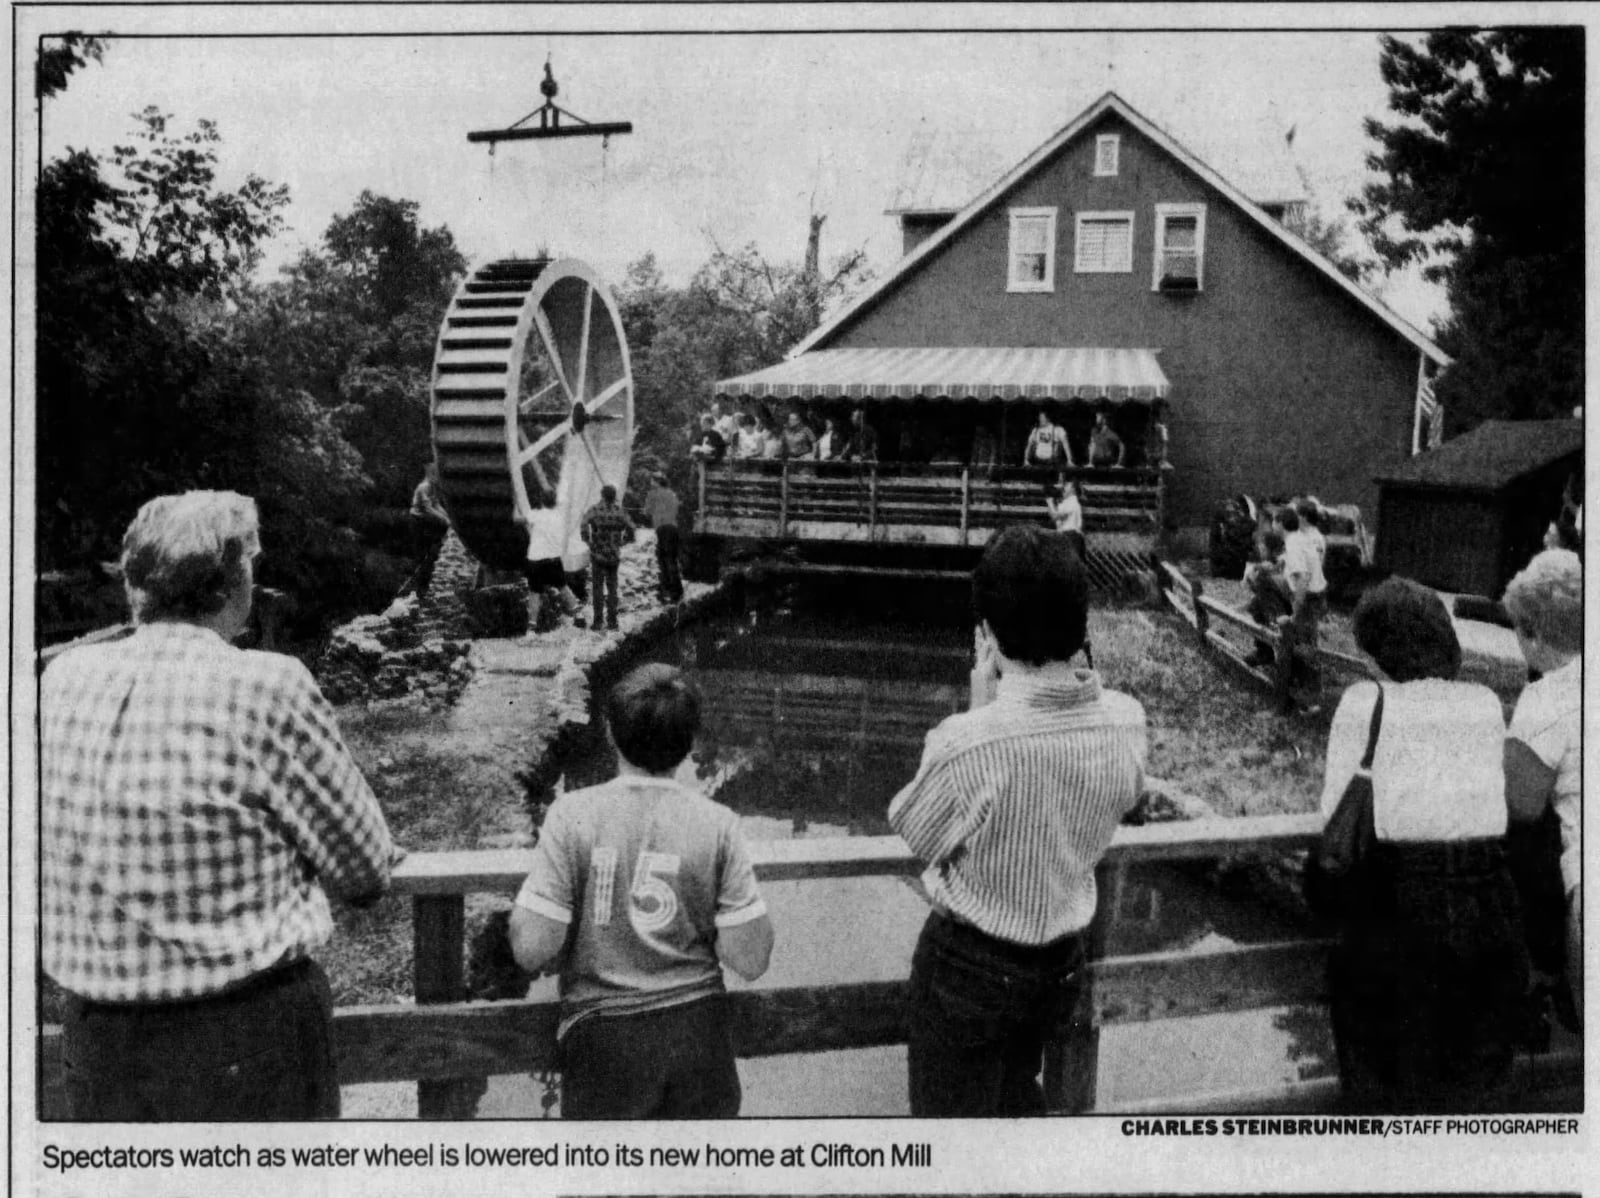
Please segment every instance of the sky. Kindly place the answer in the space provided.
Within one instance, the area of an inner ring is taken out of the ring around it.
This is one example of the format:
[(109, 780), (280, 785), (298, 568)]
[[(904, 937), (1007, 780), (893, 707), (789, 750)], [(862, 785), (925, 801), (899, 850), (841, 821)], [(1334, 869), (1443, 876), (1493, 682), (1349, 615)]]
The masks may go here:
[[(918, 130), (967, 133), (991, 142), (1000, 161), (1014, 164), (1109, 88), (1195, 150), (1223, 147), (1223, 159), (1295, 129), (1294, 154), (1322, 211), (1335, 216), (1366, 179), (1364, 118), (1385, 112), (1376, 31), (1068, 29), (1083, 13), (1054, 6), (890, 9), (853, 5), (775, 9), (793, 27), (917, 19), (961, 28), (803, 31), (770, 29), (774, 12), (753, 7), (693, 9), (688, 19), (664, 8), (381, 8), (327, 5), (315, 10), (125, 8), (30, 10), (18, 53), (31, 54), (32, 34), (78, 27), (114, 36), (103, 63), (85, 67), (42, 110), (45, 159), (69, 147), (104, 151), (131, 132), (133, 112), (156, 104), (185, 128), (201, 117), (217, 122), (223, 182), (235, 184), (251, 173), (290, 187), (289, 229), (268, 251), (269, 271), (290, 260), (365, 190), (418, 202), (424, 225), (448, 225), (469, 259), (546, 250), (586, 259), (608, 280), (651, 251), (672, 283), (682, 283), (717, 245), (731, 250), (753, 241), (772, 261), (800, 260), (812, 211), (825, 213), (824, 259), (862, 247), (881, 276), (900, 255), (895, 221), (884, 213), (907, 147)], [(587, 121), (633, 121), (629, 136), (502, 144), (493, 155), (466, 140), (468, 130), (505, 127), (540, 105), (538, 85), (547, 56), (561, 88), (558, 104)], [(1411, 276), (1382, 289), (1385, 300), (1424, 331), (1443, 309), (1441, 294)], [(1135, 10), (1147, 24), (1168, 10)]]

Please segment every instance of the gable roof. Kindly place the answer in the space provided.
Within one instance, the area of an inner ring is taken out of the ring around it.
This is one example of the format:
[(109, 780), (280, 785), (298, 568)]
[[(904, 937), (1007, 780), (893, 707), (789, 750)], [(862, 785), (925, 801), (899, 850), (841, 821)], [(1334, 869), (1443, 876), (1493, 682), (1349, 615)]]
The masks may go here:
[(1344, 276), (1329, 261), (1271, 217), (1233, 185), (1113, 92), (1108, 92), (1075, 119), (1027, 156), (1024, 160), (971, 200), (950, 222), (902, 258), (879, 283), (814, 330), (789, 352), (791, 357), (826, 344), (831, 337), (871, 307), (929, 259), (1105, 113), (1115, 113), (1223, 195), (1273, 237), (1297, 254), (1437, 364), (1443, 365), (1451, 360), (1433, 341), (1367, 291)]
[(1397, 483), (1420, 488), (1496, 492), (1528, 474), (1583, 452), (1583, 421), (1578, 419), (1526, 421), (1491, 420), (1435, 449), (1414, 457), (1398, 469), (1377, 478), (1380, 483)]
[[(1009, 128), (954, 127), (943, 125), (937, 128), (919, 127), (908, 141), (885, 212), (894, 216), (954, 216), (1014, 164), (1022, 146)], [(1262, 207), (1302, 203), (1310, 199), (1306, 180), (1294, 157), (1290, 134), (1271, 102), (1250, 121), (1205, 124), (1182, 131), (1182, 140), (1202, 160), (1212, 164), (1245, 195)]]

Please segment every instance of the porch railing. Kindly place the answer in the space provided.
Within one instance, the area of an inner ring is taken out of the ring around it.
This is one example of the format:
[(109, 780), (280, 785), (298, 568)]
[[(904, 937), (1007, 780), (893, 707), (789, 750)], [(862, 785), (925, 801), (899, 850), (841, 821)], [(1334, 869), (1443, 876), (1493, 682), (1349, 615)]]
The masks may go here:
[[(1045, 485), (1059, 477), (1056, 471), (932, 464), (815, 462), (804, 460), (726, 460), (717, 464), (697, 463), (697, 532), (735, 536), (981, 546), (995, 530), (1010, 523), (1045, 520)], [(1153, 538), (1164, 523), (1165, 472), (1158, 469), (1076, 469), (1063, 472), (1082, 486), (1086, 533), (1115, 532)]]

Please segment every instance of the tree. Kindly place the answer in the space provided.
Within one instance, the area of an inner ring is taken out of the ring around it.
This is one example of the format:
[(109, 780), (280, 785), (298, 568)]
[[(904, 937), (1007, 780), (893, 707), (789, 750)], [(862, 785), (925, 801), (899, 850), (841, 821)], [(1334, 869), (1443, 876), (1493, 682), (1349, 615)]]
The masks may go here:
[(327, 411), (270, 369), (271, 326), (261, 318), (248, 276), (261, 244), (276, 230), (288, 192), (255, 178), (232, 192), (215, 186), (217, 131), (206, 122), (193, 135), (168, 134), (168, 117), (146, 109), (131, 145), (117, 148), (109, 163), (78, 150), (44, 165), (38, 188), (37, 528), (40, 569), (72, 569), (116, 557), (121, 533), (140, 504), (157, 494), (194, 488), (234, 489), (258, 498), (268, 556), (261, 579), (269, 585), (318, 585), (347, 605), (359, 590), (347, 572), (318, 566), (351, 551), (347, 520), (369, 480)]
[[(652, 254), (632, 264), (616, 295), (629, 344), (635, 381), (636, 430), (633, 457), (633, 490), (639, 493), (648, 474), (665, 471), (682, 494), (690, 479), (686, 447), (696, 412), (707, 404), (715, 380), (756, 370), (779, 361), (797, 342), (816, 327), (827, 307), (846, 300), (872, 277), (863, 252), (857, 251), (839, 258), (825, 274), (816, 270), (814, 251), (801, 266), (771, 263), (753, 244), (730, 254), (714, 243), (712, 256), (683, 289), (667, 288)], [(813, 218), (812, 233), (820, 232), (821, 221)]]
[(1293, 233), (1332, 264), (1348, 279), (1364, 286), (1370, 285), (1381, 270), (1374, 259), (1350, 248), (1350, 232), (1346, 221), (1341, 217), (1329, 217), (1309, 205), (1293, 207), (1282, 222), (1285, 229)]
[(349, 212), (333, 217), (318, 247), (305, 251), (269, 296), (278, 330), (278, 367), (335, 414), (346, 437), (359, 450), (376, 488), (374, 502), (394, 508), (406, 504), (431, 452), (428, 416), (433, 355), (441, 319), (467, 264), (448, 227), (425, 228), (420, 224), (418, 204), (362, 192)]
[(1583, 402), (1585, 61), (1583, 30), (1551, 27), (1484, 31), (1449, 29), (1429, 34), (1419, 46), (1384, 36), (1380, 62), (1396, 121), (1367, 120), (1367, 134), (1379, 145), (1367, 164), (1384, 176), (1350, 204), (1375, 250), (1390, 267), (1425, 262), (1425, 276), (1445, 284), (1453, 312), (1436, 334), (1454, 362), (1435, 384), (1452, 432), (1465, 430), (1490, 417), (1531, 418), (1567, 415)]
[(70, 32), (63, 35), (42, 38), (36, 65), (35, 90), (37, 99), (42, 100), (65, 90), (71, 75), (90, 61), (101, 62), (108, 44), (105, 38)]

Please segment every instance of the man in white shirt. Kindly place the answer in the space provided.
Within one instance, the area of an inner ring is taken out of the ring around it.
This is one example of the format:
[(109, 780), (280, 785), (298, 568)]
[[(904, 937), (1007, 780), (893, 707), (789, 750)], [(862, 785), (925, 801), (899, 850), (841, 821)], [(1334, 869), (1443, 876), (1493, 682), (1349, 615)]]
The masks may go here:
[(1292, 652), (1295, 647), (1314, 649), (1317, 643), (1318, 626), (1327, 610), (1327, 583), (1316, 541), (1306, 533), (1298, 513), (1292, 506), (1281, 509), (1276, 518), (1277, 525), (1285, 536), (1284, 575), (1291, 591), (1292, 609), (1290, 614), (1279, 618), (1285, 648)]

